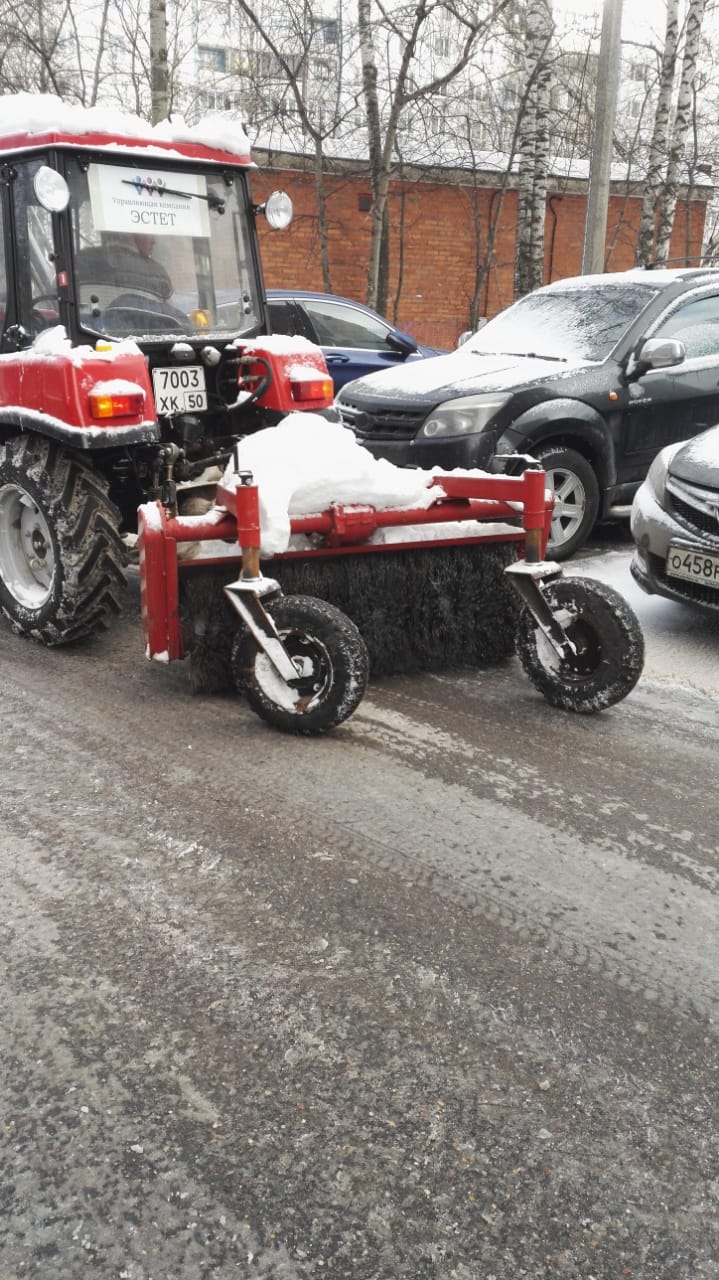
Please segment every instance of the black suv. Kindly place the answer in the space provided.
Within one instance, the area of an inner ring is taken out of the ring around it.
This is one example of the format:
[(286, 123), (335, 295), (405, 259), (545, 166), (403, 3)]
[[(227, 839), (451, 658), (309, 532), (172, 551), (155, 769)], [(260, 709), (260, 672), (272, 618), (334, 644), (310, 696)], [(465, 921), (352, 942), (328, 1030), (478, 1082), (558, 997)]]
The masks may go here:
[(719, 422), (719, 269), (633, 269), (627, 272), (564, 279), (529, 294), (487, 323), (453, 353), (352, 381), (340, 391), (336, 403), (344, 423), (371, 452), (400, 466), (518, 470), (528, 463), (511, 455), (532, 455), (545, 469), (556, 500), (549, 549), (555, 559), (567, 557), (584, 543), (597, 519), (629, 515), (630, 501), (661, 447), (692, 436)]

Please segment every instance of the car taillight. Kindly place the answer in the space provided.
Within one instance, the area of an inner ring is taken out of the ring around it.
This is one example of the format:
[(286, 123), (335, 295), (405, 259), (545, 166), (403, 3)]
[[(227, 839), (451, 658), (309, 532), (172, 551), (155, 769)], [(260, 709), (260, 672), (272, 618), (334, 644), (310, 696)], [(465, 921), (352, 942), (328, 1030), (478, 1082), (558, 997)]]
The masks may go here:
[(99, 419), (106, 419), (135, 416), (142, 414), (144, 410), (145, 397), (142, 391), (130, 393), (105, 393), (91, 392), (89, 398), (90, 412), (93, 417)]
[(332, 400), (334, 395), (334, 384), (331, 377), (327, 376), (313, 379), (290, 380), (292, 398), (296, 401), (321, 400)]

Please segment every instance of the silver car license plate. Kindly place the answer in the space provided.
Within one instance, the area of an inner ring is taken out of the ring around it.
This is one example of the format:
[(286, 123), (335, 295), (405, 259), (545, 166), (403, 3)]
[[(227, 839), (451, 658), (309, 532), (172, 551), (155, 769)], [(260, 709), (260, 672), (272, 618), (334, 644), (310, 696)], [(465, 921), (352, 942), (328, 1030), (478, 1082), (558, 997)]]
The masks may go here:
[(154, 396), (158, 415), (167, 416), (189, 412), (207, 410), (207, 400), (204, 367), (191, 365), (182, 367), (159, 367), (152, 370)]
[(670, 544), (666, 561), (666, 571), (668, 575), (719, 589), (719, 554), (710, 554), (703, 551), (695, 550), (676, 544)]

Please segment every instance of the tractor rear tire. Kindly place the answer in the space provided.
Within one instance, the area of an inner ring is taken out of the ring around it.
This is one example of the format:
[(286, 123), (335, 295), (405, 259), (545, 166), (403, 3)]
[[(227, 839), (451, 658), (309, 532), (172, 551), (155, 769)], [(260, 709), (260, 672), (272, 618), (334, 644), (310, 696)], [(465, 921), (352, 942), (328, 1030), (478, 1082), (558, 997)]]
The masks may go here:
[(578, 653), (570, 660), (561, 659), (528, 609), (520, 615), (517, 637), (517, 654), (528, 677), (551, 705), (563, 710), (588, 714), (608, 708), (624, 698), (635, 686), (642, 672), (644, 656), (644, 639), (638, 620), (622, 596), (612, 588), (597, 581), (567, 577), (549, 583), (543, 593)]
[(80, 640), (106, 629), (119, 610), (125, 583), (125, 551), (119, 533), (119, 513), (109, 499), (106, 480), (90, 466), (48, 439), (22, 435), (0, 446), (0, 608), (16, 631), (52, 647)]
[(281, 596), (266, 606), (284, 646), (298, 669), (298, 679), (289, 684), (284, 681), (247, 631), (239, 631), (233, 647), (232, 664), (237, 691), (244, 695), (253, 711), (269, 724), (284, 731), (297, 734), (320, 734), (337, 726), (352, 714), (365, 694), (369, 675), (369, 660), (365, 644), (356, 625), (339, 610), (325, 601), (307, 596)]

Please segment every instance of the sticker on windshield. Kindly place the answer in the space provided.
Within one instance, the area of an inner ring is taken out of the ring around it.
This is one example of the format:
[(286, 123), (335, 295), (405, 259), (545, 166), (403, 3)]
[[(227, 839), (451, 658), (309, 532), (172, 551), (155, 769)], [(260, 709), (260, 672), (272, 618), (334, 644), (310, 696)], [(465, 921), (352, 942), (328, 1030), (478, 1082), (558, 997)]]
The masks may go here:
[(205, 175), (144, 169), (90, 164), (88, 176), (93, 218), (96, 229), (103, 231), (145, 233), (157, 235), (210, 237), (207, 184)]

